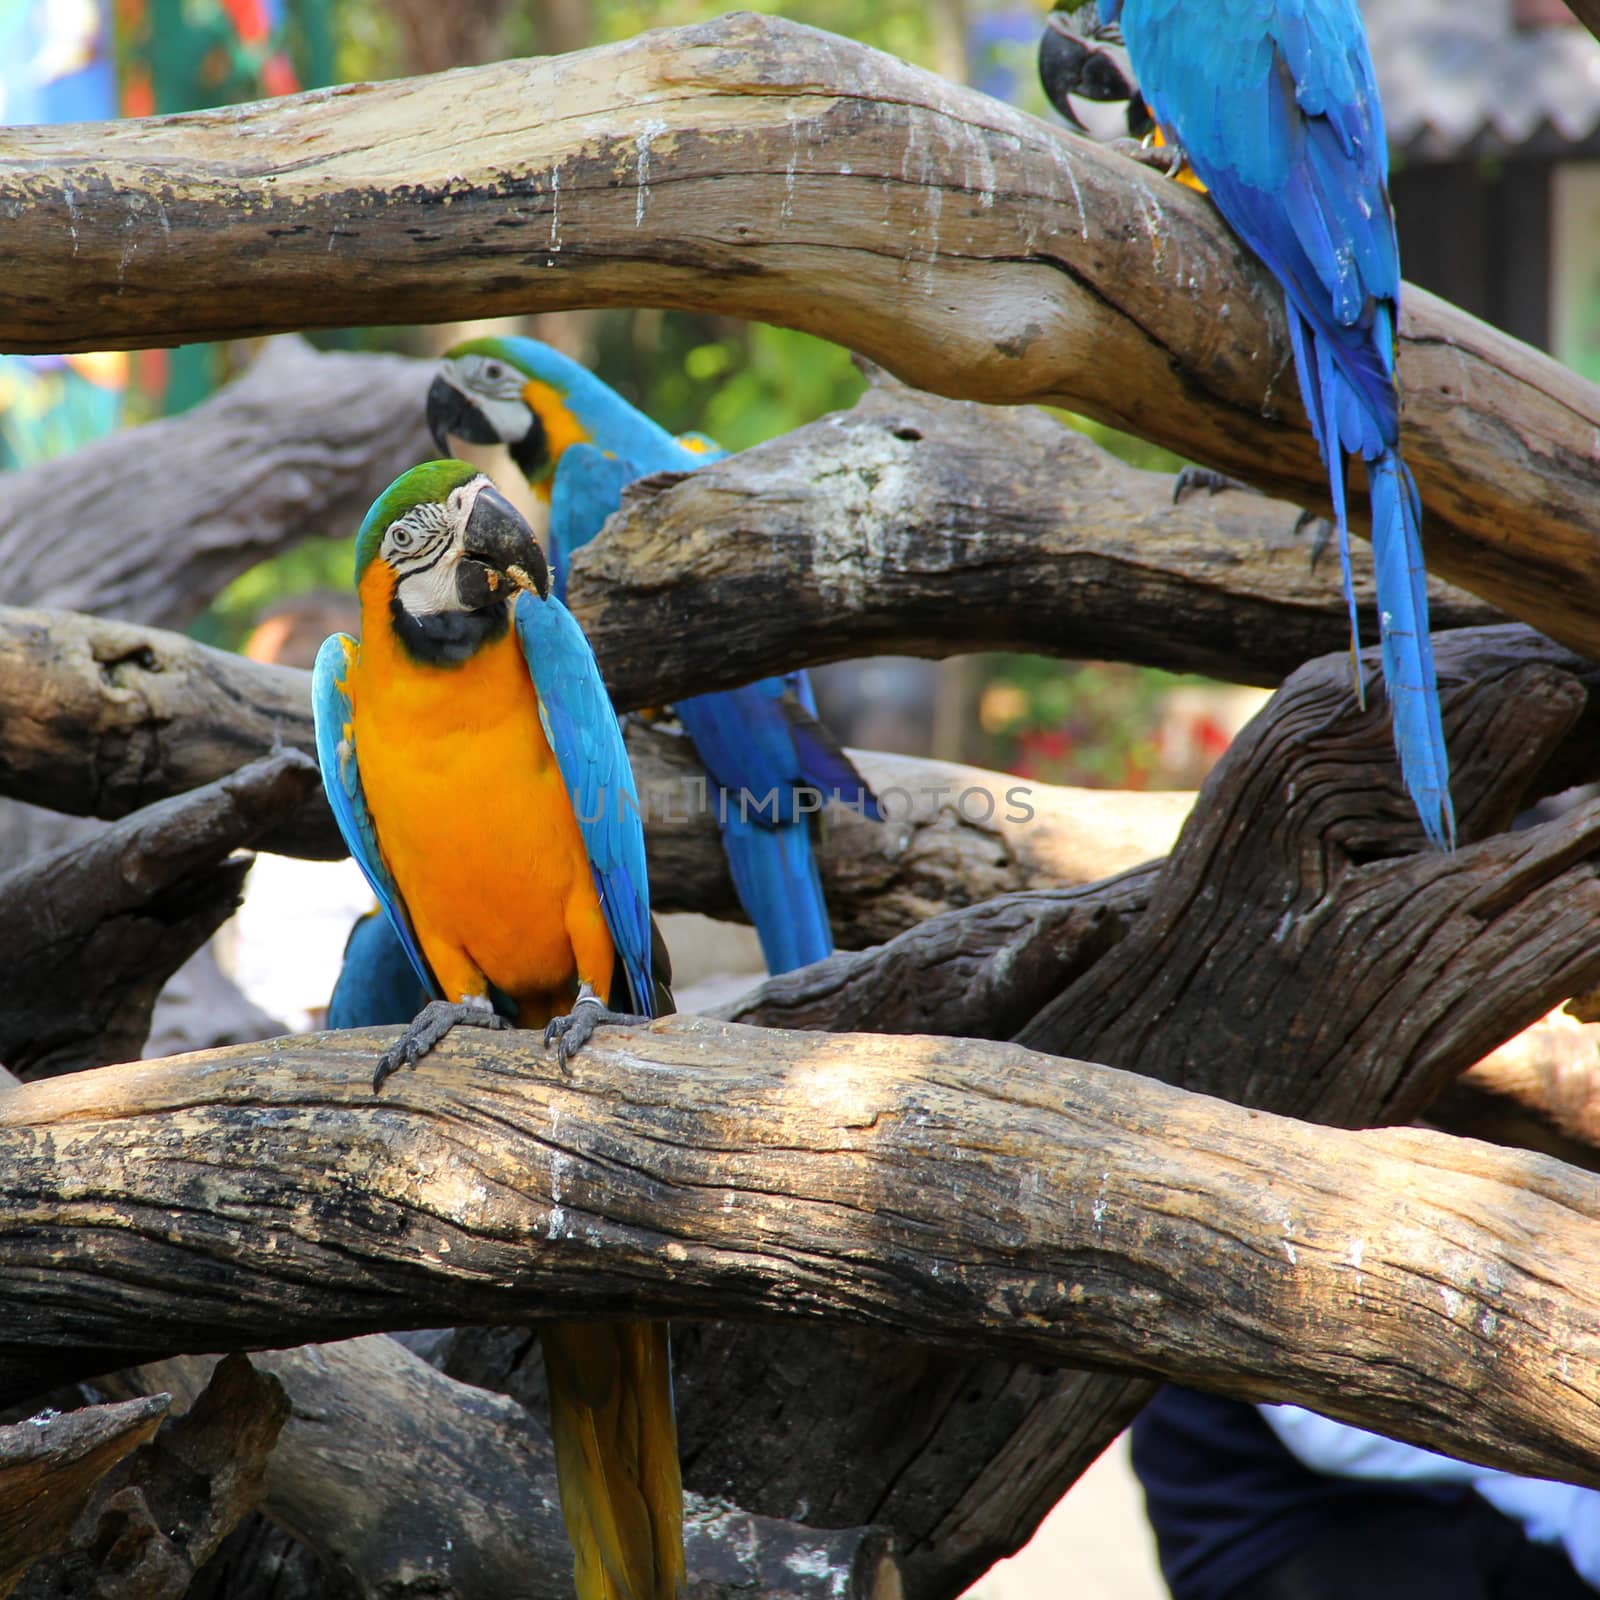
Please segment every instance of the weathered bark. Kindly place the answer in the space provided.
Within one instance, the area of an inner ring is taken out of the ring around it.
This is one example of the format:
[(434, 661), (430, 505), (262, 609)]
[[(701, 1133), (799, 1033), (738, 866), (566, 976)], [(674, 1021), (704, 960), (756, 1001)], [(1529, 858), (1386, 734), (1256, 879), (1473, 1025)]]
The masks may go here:
[[(647, 478), (627, 494), (622, 511), (573, 561), (572, 601), (622, 703), (645, 703), (663, 679), (710, 688), (732, 687), (775, 670), (888, 652), (940, 657), (980, 648), (1122, 660), (1272, 687), (1308, 658), (1346, 647), (1349, 627), (1336, 552), (1312, 562), (1313, 537), (1296, 535), (1297, 508), (1256, 495), (1191, 493), (1174, 504), (1172, 475), (1135, 470), (1041, 411), (954, 402), (880, 383), (851, 409), (682, 477)], [(1435, 581), (1430, 588), (1431, 625), (1440, 630), (1504, 620), (1491, 606)], [(1365, 638), (1378, 634), (1370, 552), (1359, 545), (1352, 558)]]
[[(177, 1600), (188, 1593), (196, 1573), (261, 1496), (270, 1452), (289, 1411), (289, 1402), (276, 1380), (259, 1375), (245, 1358), (235, 1355), (215, 1366), (186, 1415), (167, 1421), (148, 1443), (105, 1478), (75, 1516), (65, 1548), (33, 1565), (15, 1592), (16, 1600)], [(166, 1409), (170, 1398), (162, 1393), (156, 1418)], [(154, 1400), (134, 1401), (129, 1407), (151, 1406)]]
[(1427, 1108), (1428, 1123), (1454, 1133), (1543, 1152), (1588, 1170), (1600, 1170), (1600, 1024), (1582, 1021), (1563, 1010), (1550, 1013), (1450, 1082)]
[[(858, 406), (736, 457), (663, 493), (671, 475), (646, 479), (610, 530), (579, 557), (572, 598), (625, 706), (661, 702), (664, 678), (693, 693), (853, 655), (908, 652), (937, 656), (988, 646), (1133, 661), (1271, 685), (1309, 657), (1343, 647), (1348, 625), (1337, 560), (1311, 561), (1312, 541), (1294, 536), (1295, 508), (1257, 496), (1195, 494), (1174, 505), (1170, 476), (1136, 471), (1041, 412), (948, 402), (890, 383), (881, 380)], [(313, 533), (349, 532), (394, 473), (433, 450), (421, 426), (421, 396), (432, 367), (396, 357), (320, 356), (296, 339), (268, 344), (260, 369), (187, 415), (130, 431), (0, 483), (0, 558), (10, 557), (11, 601), (163, 623), (183, 622), (244, 566)], [(1431, 614), (1436, 629), (1504, 620), (1484, 603), (1434, 581)], [(1377, 636), (1369, 554), (1355, 551), (1356, 590), (1367, 637)], [(159, 475), (164, 493), (141, 493), (142, 477)]]
[[(110, 817), (212, 780), (282, 746), (314, 750), (308, 673), (250, 662), (166, 632), (79, 615), (0, 610), (0, 792), (66, 811)], [(932, 914), (1015, 890), (1098, 878), (1165, 852), (1192, 802), (1192, 795), (1071, 790), (935, 762), (857, 752), (857, 758), (898, 821), (885, 827), (832, 807), (819, 855), (837, 938), (846, 947), (888, 938)], [(631, 727), (630, 750), (647, 809), (653, 897), (657, 906), (741, 919), (712, 810), (703, 806), (704, 772), (686, 740), (660, 728)], [(260, 836), (259, 848), (315, 857), (337, 857), (345, 851), (320, 789), (301, 810)]]
[(138, 1055), (149, 1032), (152, 1008), (163, 985), (237, 908), (249, 861), (228, 859), (321, 789), (314, 762), (290, 749), (262, 759), (214, 783), (139, 811), (80, 845), (69, 846), (0, 876), (0, 1055), (23, 1078), (68, 1072)]
[(59, 1550), (69, 1540), (74, 1522), (107, 1471), (154, 1435), (169, 1405), (169, 1397), (160, 1395), (54, 1415), (47, 1413), (0, 1429), (0, 1596), (10, 1596), (30, 1566)]
[(0, 478), (0, 562), (6, 603), (95, 612), (167, 627), (183, 626), (235, 576), (310, 536), (344, 538), (354, 533), (372, 500), (400, 472), (435, 453), (423, 424), (428, 367), (392, 356), (319, 353), (297, 338), (268, 343), (245, 374), (192, 411), (109, 436), (74, 452), (69, 461), (44, 463)]
[(1438, 656), (1458, 820), (1471, 845), (1452, 854), (1417, 853), (1418, 827), (1386, 753), (1386, 716), (1350, 704), (1345, 664), (1327, 657), (1296, 672), (1215, 767), (1143, 918), (1120, 944), (1017, 1034), (1023, 1044), (1129, 1065), (1170, 1083), (1321, 1122), (1357, 1125), (1411, 1119), (1444, 1082), (1569, 996), (1600, 980), (1600, 950), (1589, 935), (1600, 908), (1600, 802), (1589, 802), (1540, 827), (1500, 834), (1556, 753), (1593, 714), (1587, 687), (1594, 669), (1513, 628), (1450, 635)]
[[(333, 1344), (257, 1355), (253, 1362), (283, 1385), (294, 1408), (268, 1465), (264, 1510), (366, 1597), (418, 1591), (446, 1600), (515, 1594), (521, 1600), (570, 1600), (571, 1552), (560, 1516), (553, 1453), (547, 1430), (514, 1402), (453, 1381), (386, 1336), (377, 1335)], [(685, 1507), (690, 1600), (888, 1600), (894, 1570), (884, 1533), (868, 1529), (821, 1531), (754, 1517), (691, 1497)], [(136, 1370), (118, 1381), (143, 1392), (169, 1391), (183, 1407), (206, 1383), (213, 1358), (180, 1357)]]
[(921, 922), (881, 946), (861, 951), (839, 951), (827, 960), (759, 982), (747, 993), (715, 1010), (720, 1019), (752, 1025), (818, 1031), (939, 1034), (954, 1037), (1009, 1039), (1068, 984), (1102, 958), (1147, 908), (1165, 863), (1155, 862), (1112, 878), (1079, 887), (1004, 895)]
[[(628, 304), (710, 309), (802, 328), (854, 347), (915, 385), (975, 400), (1065, 403), (1311, 506), (1326, 504), (1326, 479), (1295, 397), (1279, 293), (1203, 198), (1112, 153), (857, 44), (768, 17), (738, 16), (572, 55), (379, 85), (355, 85), (243, 108), (82, 128), (11, 128), (0, 139), (10, 269), (0, 301), (0, 342), (13, 349), (90, 349), (288, 329)], [(1551, 361), (1412, 288), (1403, 315), (1404, 445), (1429, 510), (1429, 562), (1437, 572), (1581, 649), (1600, 650), (1600, 520), (1592, 453), (1600, 394)]]
[(370, 1066), (387, 1029), (300, 1038), (28, 1084), (0, 1098), (0, 1159), (16, 1177), (0, 1233), (0, 1290), (12, 1312), (0, 1334), (0, 1392), (12, 1393), (143, 1354), (304, 1341), (382, 1325), (628, 1314), (804, 1317), (1028, 1360), (1129, 1364), (1248, 1396), (1298, 1400), (1420, 1442), (1520, 1469), (1600, 1483), (1600, 1353), (1587, 1333), (1600, 1309), (1592, 1274), (1600, 1182), (1543, 1159), (1407, 1130), (1349, 1133), (1294, 1124), (1128, 1075), (986, 1042), (781, 1033), (680, 1018), (596, 1040), (559, 1076), (536, 1040), (514, 1035), (451, 1037), (431, 1063), (371, 1095)]
[[(1027, 989), (1030, 960), (1080, 960), (1095, 942), (1123, 937), (1051, 1009), (1055, 1049), (1139, 1072), (1196, 1071), (1210, 1092), (1327, 1122), (1404, 1117), (1453, 1072), (1582, 984), (1594, 958), (1596, 812), (1590, 807), (1541, 832), (1489, 838), (1450, 857), (1408, 855), (1419, 841), (1408, 804), (1397, 788), (1381, 706), (1362, 716), (1349, 700), (1342, 660), (1307, 667), (1236, 742), (1161, 876), (1132, 875), (1121, 887), (1141, 898), (1154, 890), (1158, 910), (1092, 917), (1107, 884), (1061, 899), (1032, 896), (952, 914), (879, 950), (767, 982), (737, 1013), (742, 1020), (819, 1022), (831, 1002), (843, 1027), (950, 1027), (986, 1032)], [(842, 1352), (824, 1335), (726, 1327), (706, 1333), (683, 1388), (684, 1436), (696, 1446), (691, 1481), (774, 1515), (824, 1500), (842, 1520), (870, 1515), (895, 1527), (911, 1596), (949, 1595), (1022, 1542), (1146, 1392), (1119, 1378), (1057, 1374), (995, 1358), (933, 1363), (893, 1343)], [(1564, 787), (1595, 763), (1593, 666), (1519, 629), (1467, 632), (1438, 641), (1465, 838), (1502, 826), (1522, 794)], [(774, 1460), (695, 1408), (694, 1387), (747, 1394), (752, 1418), (804, 1411), (809, 1449)], [(944, 961), (961, 995), (929, 994), (910, 968)], [(895, 1416), (932, 1420), (887, 1432), (871, 1404), (883, 1392), (896, 1396)], [(875, 1484), (818, 1465), (843, 1460), (872, 1462)], [(1324, 972), (1315, 965), (1336, 927), (1350, 934)]]

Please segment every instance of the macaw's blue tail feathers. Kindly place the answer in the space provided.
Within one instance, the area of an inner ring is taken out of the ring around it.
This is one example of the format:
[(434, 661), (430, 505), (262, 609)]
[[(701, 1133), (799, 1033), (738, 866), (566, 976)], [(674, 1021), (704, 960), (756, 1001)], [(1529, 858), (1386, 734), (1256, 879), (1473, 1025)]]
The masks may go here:
[(327, 1027), (335, 1029), (393, 1024), (407, 1026), (433, 996), (420, 981), (409, 957), (380, 907), (366, 914), (354, 924), (345, 948), (341, 970), (327, 1009)]
[(1411, 475), (1393, 449), (1368, 462), (1378, 603), (1382, 620), (1382, 661), (1396, 747), (1406, 788), (1414, 801), (1428, 839), (1438, 848), (1451, 849), (1455, 843), (1455, 820), (1448, 785), (1448, 768), (1427, 617), (1426, 581), (1422, 557), (1420, 501)]
[(806, 817), (776, 827), (756, 819), (752, 809), (741, 815), (741, 795), (729, 792), (725, 797), (728, 815), (723, 827), (723, 840), (738, 898), (756, 927), (769, 971), (777, 975), (832, 955), (833, 939)]
[(878, 800), (835, 737), (798, 698), (787, 707), (787, 715), (803, 782), (819, 790), (825, 801), (836, 799), (839, 803), (857, 810), (869, 820), (882, 821), (884, 817)]

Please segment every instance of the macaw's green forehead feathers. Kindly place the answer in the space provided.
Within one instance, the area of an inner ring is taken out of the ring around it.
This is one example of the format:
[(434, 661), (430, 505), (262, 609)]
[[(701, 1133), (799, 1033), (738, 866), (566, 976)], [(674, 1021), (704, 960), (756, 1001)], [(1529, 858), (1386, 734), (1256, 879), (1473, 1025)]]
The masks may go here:
[(385, 532), (394, 522), (422, 503), (443, 503), (452, 492), (480, 476), (479, 469), (469, 463), (452, 459), (427, 462), (410, 469), (391, 484), (371, 506), (358, 533), (356, 556), (356, 580), (358, 585), (368, 565), (378, 552)]

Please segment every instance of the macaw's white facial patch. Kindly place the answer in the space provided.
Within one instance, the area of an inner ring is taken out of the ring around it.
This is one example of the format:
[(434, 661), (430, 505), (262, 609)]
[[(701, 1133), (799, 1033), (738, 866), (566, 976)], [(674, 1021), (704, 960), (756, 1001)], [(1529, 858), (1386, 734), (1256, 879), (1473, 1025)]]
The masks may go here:
[(533, 412), (522, 395), (528, 378), (519, 369), (504, 361), (478, 353), (444, 360), (438, 374), (468, 399), (498, 439), (508, 444), (524, 439), (534, 424)]
[(463, 556), (466, 527), (480, 493), (491, 484), (482, 473), (452, 491), (444, 501), (421, 502), (389, 526), (379, 552), (397, 574), (397, 593), (402, 607), (414, 617), (464, 609), (457, 590), (456, 573)]

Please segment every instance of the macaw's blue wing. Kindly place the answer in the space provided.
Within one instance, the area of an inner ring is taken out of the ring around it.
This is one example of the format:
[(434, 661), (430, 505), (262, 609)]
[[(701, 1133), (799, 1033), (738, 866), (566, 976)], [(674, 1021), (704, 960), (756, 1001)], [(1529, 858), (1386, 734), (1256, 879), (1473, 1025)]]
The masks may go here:
[(571, 799), (609, 931), (637, 1013), (655, 1015), (655, 993), (651, 976), (651, 922), (642, 815), (623, 737), (590, 645), (578, 624), (560, 600), (519, 595), (514, 615), (517, 635), (538, 694), (542, 725)]
[(440, 997), (439, 987), (423, 954), (398, 886), (384, 863), (362, 787), (352, 729), (350, 702), (345, 687), (346, 676), (358, 646), (349, 636), (338, 632), (324, 641), (314, 664), (312, 694), (317, 753), (325, 790), (344, 842), (371, 886), (416, 977), (431, 996)]
[(340, 972), (327, 1008), (327, 1026), (333, 1029), (410, 1023), (433, 996), (425, 988), (381, 907), (377, 907), (357, 920), (346, 943)]
[(608, 454), (590, 444), (577, 444), (567, 447), (556, 470), (551, 489), (547, 541), (554, 596), (565, 602), (570, 557), (594, 538), (609, 516), (620, 506), (623, 489), (644, 472), (627, 457)]
[(1120, 20), (1142, 90), (1158, 120), (1175, 136), (1223, 215), (1284, 287), (1295, 363), (1308, 416), (1329, 472), (1353, 639), (1356, 619), (1348, 556), (1343, 452), (1357, 453), (1367, 463), (1385, 679), (1402, 774), (1430, 841), (1453, 846), (1455, 828), (1426, 607), (1419, 498), (1398, 453), (1398, 402), (1394, 376), (1394, 328), (1401, 278), (1388, 184), (1388, 155), (1380, 106), (1361, 16), (1354, 0), (1125, 0)]

